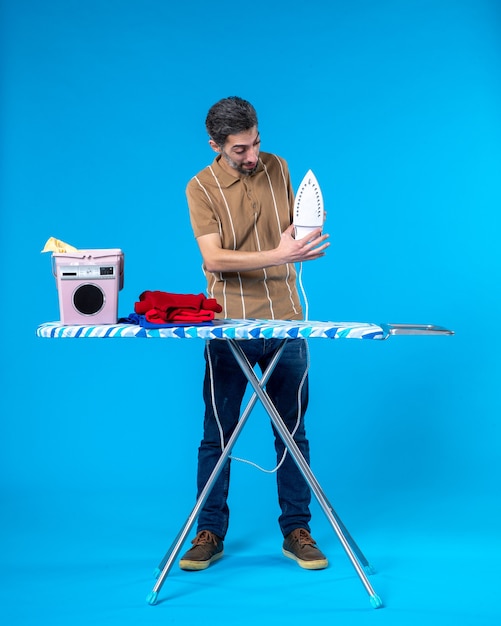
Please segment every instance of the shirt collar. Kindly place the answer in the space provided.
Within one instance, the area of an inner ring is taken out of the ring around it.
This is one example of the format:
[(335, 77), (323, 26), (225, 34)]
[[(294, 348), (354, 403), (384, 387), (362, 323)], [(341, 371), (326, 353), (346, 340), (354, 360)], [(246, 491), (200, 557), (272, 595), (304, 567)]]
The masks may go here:
[[(248, 177), (244, 175), (239, 175), (238, 172), (235, 172), (235, 176), (229, 173), (221, 166), (220, 161), (222, 157), (221, 155), (217, 155), (213, 162), (213, 168), (217, 175), (218, 180), (222, 187), (228, 188), (239, 181)], [(252, 178), (264, 170), (263, 164), (260, 157), (256, 171), (248, 178)]]

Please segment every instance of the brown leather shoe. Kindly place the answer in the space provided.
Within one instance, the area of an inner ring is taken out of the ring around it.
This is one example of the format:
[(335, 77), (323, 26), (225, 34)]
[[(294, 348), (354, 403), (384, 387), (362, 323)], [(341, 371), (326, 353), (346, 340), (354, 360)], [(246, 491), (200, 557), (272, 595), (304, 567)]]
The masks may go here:
[(291, 532), (285, 539), (283, 545), (283, 555), (294, 560), (303, 568), (311, 570), (325, 569), (328, 565), (328, 561), (324, 554), (318, 549), (316, 543), (306, 529), (300, 528)]
[(179, 561), (179, 567), (184, 570), (195, 571), (203, 570), (209, 567), (209, 565), (223, 556), (223, 540), (219, 537), (211, 532), (206, 530), (201, 530), (192, 541), (193, 547), (187, 551)]

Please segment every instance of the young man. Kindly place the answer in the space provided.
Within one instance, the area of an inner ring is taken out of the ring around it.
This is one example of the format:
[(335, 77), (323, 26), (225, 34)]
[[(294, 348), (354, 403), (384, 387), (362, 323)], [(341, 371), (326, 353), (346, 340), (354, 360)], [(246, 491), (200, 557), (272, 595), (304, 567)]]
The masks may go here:
[[(256, 112), (250, 103), (237, 96), (218, 101), (208, 112), (206, 123), (211, 148), (217, 153), (216, 160), (188, 182), (187, 196), (193, 230), (202, 255), (209, 296), (222, 304), (221, 318), (302, 319), (302, 311), (296, 286), (296, 273), (294, 263), (318, 259), (324, 255), (328, 244), (320, 229), (309, 239), (294, 240), (292, 221), (294, 198), (287, 164), (281, 157), (260, 151), (260, 138)], [(205, 410), (203, 439), (199, 448), (197, 481), (198, 495), (202, 491), (239, 419), (241, 404), (247, 382), (224, 339), (208, 341), (205, 350), (206, 368), (203, 391)], [(310, 535), (310, 489), (274, 428), (278, 466), (277, 475), (278, 496), (281, 512), (279, 523), (284, 536), (283, 553), (307, 569), (327, 568), (327, 560)], [(304, 427), (304, 416), (308, 402), (308, 348), (305, 340), (297, 339), (289, 341), (265, 388), (305, 458), (309, 463), (309, 446)], [(230, 463), (228, 459), (198, 517), (198, 529), (192, 548), (180, 559), (180, 568), (188, 570), (203, 570), (223, 555), (223, 544), (229, 521), (228, 496)], [(242, 341), (242, 346), (252, 366), (258, 364), (263, 372), (277, 348), (277, 340), (256, 339)], [(260, 494), (249, 494), (257, 500)]]

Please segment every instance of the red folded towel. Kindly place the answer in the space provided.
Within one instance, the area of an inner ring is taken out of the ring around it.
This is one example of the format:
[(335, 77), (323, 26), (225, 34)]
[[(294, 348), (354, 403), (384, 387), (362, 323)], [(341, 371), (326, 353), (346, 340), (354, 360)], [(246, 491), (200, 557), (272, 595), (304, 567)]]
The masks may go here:
[(215, 318), (215, 313), (221, 312), (222, 308), (214, 298), (207, 298), (202, 294), (177, 294), (158, 291), (145, 291), (139, 297), (139, 302), (135, 302), (134, 311), (139, 314), (144, 314), (148, 322), (155, 323), (160, 323), (180, 321), (185, 322), (201, 322), (210, 321)]

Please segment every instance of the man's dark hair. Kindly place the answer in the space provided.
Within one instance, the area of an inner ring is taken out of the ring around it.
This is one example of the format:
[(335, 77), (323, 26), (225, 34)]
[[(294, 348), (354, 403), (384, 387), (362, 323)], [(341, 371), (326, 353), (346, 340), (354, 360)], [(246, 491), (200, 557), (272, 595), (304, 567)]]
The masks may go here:
[(210, 138), (221, 148), (225, 145), (228, 136), (236, 134), (250, 129), (258, 124), (257, 115), (255, 109), (248, 101), (236, 96), (232, 96), (219, 101), (211, 107), (207, 115), (206, 122), (206, 128)]

